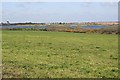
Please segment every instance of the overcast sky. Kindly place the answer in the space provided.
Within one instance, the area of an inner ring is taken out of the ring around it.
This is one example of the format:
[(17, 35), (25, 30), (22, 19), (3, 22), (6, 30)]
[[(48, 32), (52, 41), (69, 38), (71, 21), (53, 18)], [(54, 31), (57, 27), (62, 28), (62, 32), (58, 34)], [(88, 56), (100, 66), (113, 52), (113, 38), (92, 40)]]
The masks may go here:
[(91, 21), (89, 22), (98, 21), (117, 21), (118, 19), (118, 3), (116, 2), (4, 2), (6, 3), (2, 3), (2, 14), (0, 12), (0, 15), (2, 15), (2, 20), (4, 22), (8, 21), (7, 20), (11, 22), (84, 22)]

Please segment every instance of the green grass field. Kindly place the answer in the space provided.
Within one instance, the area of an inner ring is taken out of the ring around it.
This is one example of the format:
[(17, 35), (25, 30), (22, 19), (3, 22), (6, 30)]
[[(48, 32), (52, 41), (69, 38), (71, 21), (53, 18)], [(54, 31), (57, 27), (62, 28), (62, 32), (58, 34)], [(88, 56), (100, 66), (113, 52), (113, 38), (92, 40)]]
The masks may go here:
[(103, 77), (112, 78), (117, 78), (118, 76), (118, 37), (117, 35), (109, 34), (86, 34), (78, 33), (58, 32), (54, 32), (34, 31), (17, 31), (3, 30), (2, 35), (3, 37), (2, 46), (3, 74), (3, 78), (54, 78), (99, 78)]

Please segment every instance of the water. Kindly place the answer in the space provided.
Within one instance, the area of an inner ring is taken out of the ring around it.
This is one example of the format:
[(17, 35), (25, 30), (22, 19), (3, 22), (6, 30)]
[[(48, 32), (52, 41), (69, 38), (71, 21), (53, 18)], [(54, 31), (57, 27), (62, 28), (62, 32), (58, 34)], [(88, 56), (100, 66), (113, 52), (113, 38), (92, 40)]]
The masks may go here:
[[(45, 29), (49, 27), (47, 26), (18, 26), (13, 25), (9, 26), (0, 26), (0, 28), (6, 29), (7, 28), (14, 29), (12, 28), (18, 29), (20, 29), (23, 28), (21, 29), (26, 28), (34, 28), (38, 29), (36, 28), (41, 29)], [(73, 26), (73, 25), (69, 27), (72, 29), (78, 28), (76, 27), (78, 26)]]
[(100, 26), (94, 25), (96, 26), (82, 26), (82, 28), (91, 29), (96, 29), (107, 28), (106, 26)]
[(15, 29), (28, 28), (32, 28), (45, 29), (49, 27), (47, 26), (17, 26), (13, 25), (15, 26), (0, 26), (0, 28), (6, 29), (7, 28), (11, 28), (9, 29), (15, 28)]
[[(0, 28), (6, 29), (7, 28), (13, 29), (11, 28), (20, 29), (23, 28), (21, 29), (26, 28), (32, 28), (41, 29), (45, 29), (49, 27), (47, 26), (17, 26), (14, 25), (10, 26), (0, 26)], [(100, 26), (94, 25), (96, 26), (82, 26), (82, 28), (87, 29), (94, 29), (107, 28), (106, 26)], [(73, 26), (73, 25), (69, 27), (72, 29), (73, 29), (77, 28), (77, 26)]]
[(78, 27), (75, 25), (70, 26), (71, 29), (74, 29)]

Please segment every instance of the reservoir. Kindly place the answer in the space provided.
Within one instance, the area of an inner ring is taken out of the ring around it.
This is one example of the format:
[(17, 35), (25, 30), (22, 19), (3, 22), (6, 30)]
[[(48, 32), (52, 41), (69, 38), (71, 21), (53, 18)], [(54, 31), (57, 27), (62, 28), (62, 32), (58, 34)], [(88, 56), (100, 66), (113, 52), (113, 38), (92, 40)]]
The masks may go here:
[(96, 29), (107, 28), (107, 26), (100, 26), (97, 25), (93, 26), (82, 26), (82, 28), (89, 29)]
[[(18, 26), (13, 25), (9, 26), (0, 26), (0, 28), (7, 29), (5, 28), (11, 29), (15, 28), (13, 29), (18, 29), (21, 28), (19, 29), (23, 28), (21, 29), (25, 28), (29, 28), (27, 29), (32, 28), (41, 29), (45, 29), (49, 27), (47, 26)], [(93, 26), (81, 26), (81, 28), (88, 29), (95, 29), (108, 28), (107, 26), (102, 26), (97, 25)], [(77, 28), (77, 26), (70, 26), (69, 28), (73, 29)]]

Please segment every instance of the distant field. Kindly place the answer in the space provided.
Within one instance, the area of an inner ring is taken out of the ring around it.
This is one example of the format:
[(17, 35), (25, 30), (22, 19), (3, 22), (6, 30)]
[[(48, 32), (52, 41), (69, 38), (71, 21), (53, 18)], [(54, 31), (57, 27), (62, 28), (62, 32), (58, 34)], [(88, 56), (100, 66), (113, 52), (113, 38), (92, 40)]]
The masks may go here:
[(99, 78), (101, 77), (114, 78), (118, 77), (118, 36), (113, 34), (88, 34), (76, 33), (60, 32), (30, 31), (17, 31), (3, 30), (3, 41), (2, 45), (3, 65), (3, 78), (54, 78)]

